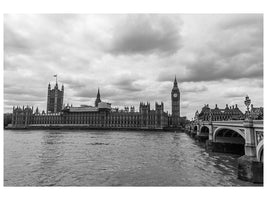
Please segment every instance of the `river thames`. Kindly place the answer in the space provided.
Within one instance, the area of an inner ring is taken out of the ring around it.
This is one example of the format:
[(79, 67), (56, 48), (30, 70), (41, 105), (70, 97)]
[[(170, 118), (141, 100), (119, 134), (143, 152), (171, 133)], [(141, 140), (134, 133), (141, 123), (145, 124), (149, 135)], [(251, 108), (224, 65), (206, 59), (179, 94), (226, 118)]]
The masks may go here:
[(184, 133), (128, 131), (106, 131), (38, 130), (24, 131), (18, 130), (14, 131), (10, 130), (4, 130), (4, 186), (257, 186), (251, 183), (242, 181), (237, 179), (237, 161), (238, 155), (234, 155), (217, 153), (207, 153), (203, 144), (194, 140)]

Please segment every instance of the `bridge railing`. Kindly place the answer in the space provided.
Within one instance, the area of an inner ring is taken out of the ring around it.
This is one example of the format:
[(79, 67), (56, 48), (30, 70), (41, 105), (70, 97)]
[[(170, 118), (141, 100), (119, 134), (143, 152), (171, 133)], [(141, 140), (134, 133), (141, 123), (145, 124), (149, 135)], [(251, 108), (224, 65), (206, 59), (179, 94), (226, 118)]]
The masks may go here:
[(216, 123), (227, 124), (241, 124), (245, 121), (243, 120), (227, 120), (223, 121), (212, 121), (212, 123)]
[(263, 124), (263, 120), (253, 120), (253, 124)]

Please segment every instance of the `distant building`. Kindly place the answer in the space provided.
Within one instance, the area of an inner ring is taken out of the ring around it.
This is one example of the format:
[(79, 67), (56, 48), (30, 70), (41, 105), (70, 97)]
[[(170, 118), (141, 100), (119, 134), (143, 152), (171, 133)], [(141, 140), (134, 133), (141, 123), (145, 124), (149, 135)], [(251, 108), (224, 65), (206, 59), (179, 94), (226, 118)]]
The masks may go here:
[(25, 107), (23, 105), (22, 109), (21, 107), (13, 107), (12, 122), (12, 127), (26, 127), (30, 124), (31, 124), (33, 117), (33, 108), (27, 107), (29, 106)]
[(180, 93), (177, 82), (176, 77), (175, 75), (175, 81), (174, 79), (173, 87), (171, 93), (172, 112), (171, 116), (170, 116), (168, 121), (169, 121), (170, 126), (174, 127), (178, 127), (180, 124), (179, 120), (180, 118)]
[(205, 105), (204, 106), (199, 114), (198, 111), (195, 114), (195, 118), (197, 118), (199, 120), (205, 121), (209, 121), (211, 118), (211, 121), (216, 121), (231, 120), (235, 120), (244, 119), (245, 117), (245, 116), (240, 110), (237, 105), (237, 104), (234, 106), (230, 106), (229, 108), (228, 104), (225, 105), (227, 106), (223, 109), (218, 108), (217, 104), (216, 104), (214, 109), (209, 108), (209, 104)]
[(251, 118), (254, 119), (262, 120), (264, 115), (263, 113), (264, 113), (263, 107), (254, 107), (252, 103), (251, 106), (251, 111), (250, 115), (251, 113)]
[(12, 113), (4, 113), (4, 121), (3, 119), (4, 123), (4, 127), (5, 127), (9, 124), (12, 123)]
[(64, 86), (62, 84), (62, 90), (59, 91), (57, 81), (53, 90), (50, 84), (48, 86), (47, 113), (40, 112), (37, 106), (35, 113), (32, 108), (27, 107), (20, 108), (22, 107), (13, 108), (12, 123), (12, 128), (25, 128), (34, 127), (38, 128), (49, 127), (69, 127), (74, 128), (74, 127), (97, 128), (123, 128), (146, 129), (162, 129), (168, 127), (179, 127), (180, 113), (180, 92), (177, 83), (176, 76), (175, 78), (171, 94), (172, 108), (172, 115), (168, 115), (168, 113), (164, 111), (164, 102), (158, 103), (156, 101), (154, 110), (150, 108), (150, 103), (145, 103), (141, 102), (139, 106), (139, 111), (136, 112), (134, 106), (126, 106), (123, 111), (116, 108), (112, 108), (110, 103), (101, 101), (100, 94), (100, 90), (98, 89), (95, 102), (95, 106), (83, 105), (79, 107), (70, 106), (68, 105), (63, 107)]
[(12, 126), (15, 128), (44, 127), (77, 127), (100, 128), (124, 128), (147, 129), (162, 129), (168, 126), (168, 115), (164, 112), (164, 108), (163, 103), (159, 104), (155, 103), (156, 109), (151, 111), (150, 104), (140, 103), (140, 112), (129, 112), (121, 111), (123, 112), (115, 111), (111, 111), (111, 104), (102, 102), (98, 104), (98, 107), (73, 107), (67, 106), (59, 113), (42, 114), (38, 113), (33, 113), (33, 108), (22, 108), (18, 107), (13, 110)]
[(95, 102), (95, 107), (98, 107), (98, 104), (101, 102), (100, 95), (99, 87), (98, 89), (97, 96)]
[(47, 113), (57, 113), (61, 112), (62, 108), (63, 108), (64, 90), (64, 86), (63, 84), (61, 90), (58, 89), (58, 83), (56, 82), (54, 89), (51, 89), (51, 86), (49, 82), (48, 87), (47, 104)]

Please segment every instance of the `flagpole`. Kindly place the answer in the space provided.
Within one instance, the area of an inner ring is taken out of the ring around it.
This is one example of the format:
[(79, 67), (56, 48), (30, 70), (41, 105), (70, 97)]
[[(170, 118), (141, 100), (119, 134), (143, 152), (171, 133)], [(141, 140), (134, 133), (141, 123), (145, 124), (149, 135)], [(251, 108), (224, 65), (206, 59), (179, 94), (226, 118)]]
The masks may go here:
[(56, 84), (57, 82), (57, 74), (53, 76), (56, 77)]

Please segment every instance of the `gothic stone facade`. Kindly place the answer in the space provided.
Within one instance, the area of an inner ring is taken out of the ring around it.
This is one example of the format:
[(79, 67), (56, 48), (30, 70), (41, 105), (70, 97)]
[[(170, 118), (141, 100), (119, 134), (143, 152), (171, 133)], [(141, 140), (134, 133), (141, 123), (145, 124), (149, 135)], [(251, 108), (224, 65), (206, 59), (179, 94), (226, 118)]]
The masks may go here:
[(27, 107), (19, 108), (21, 107), (13, 107), (12, 123), (11, 127), (16, 128), (39, 127), (76, 127), (99, 128), (127, 128), (150, 129), (162, 129), (166, 127), (179, 127), (180, 109), (180, 94), (176, 79), (175, 77), (173, 88), (171, 93), (172, 107), (172, 115), (168, 115), (168, 113), (164, 112), (164, 105), (162, 101), (161, 104), (155, 103), (155, 110), (150, 109), (150, 103), (140, 103), (139, 108), (139, 112), (135, 112), (134, 107), (126, 107), (124, 111), (120, 111), (117, 109), (112, 109), (110, 104), (101, 101), (99, 89), (98, 90), (95, 103), (95, 107), (89, 106), (74, 107), (66, 105), (62, 110), (64, 90), (64, 85), (61, 91), (58, 89), (58, 85), (56, 82), (55, 88), (51, 90), (50, 83), (48, 86), (47, 112), (39, 113), (38, 107), (34, 113), (33, 108)]
[(67, 106), (59, 113), (51, 113), (47, 114), (43, 113), (33, 113), (33, 109), (28, 107), (24, 108), (16, 107), (13, 111), (12, 123), (12, 127), (16, 128), (39, 127), (67, 127), (102, 128), (127, 128), (150, 129), (162, 129), (168, 126), (168, 114), (164, 111), (164, 107), (162, 102), (161, 104), (155, 103), (155, 110), (150, 110), (150, 104), (140, 103), (139, 112), (111, 111), (111, 109), (104, 107), (105, 108), (95, 107), (71, 107)]
[(179, 126), (180, 112), (180, 93), (177, 82), (176, 77), (175, 78), (172, 91), (171, 92), (172, 111), (172, 113), (171, 117), (169, 121), (170, 121), (170, 125), (173, 127), (177, 127)]
[(47, 104), (47, 113), (57, 113), (61, 111), (63, 107), (64, 90), (64, 86), (62, 84), (62, 88), (60, 91), (58, 88), (58, 83), (56, 82), (54, 89), (51, 89), (51, 87), (50, 82), (48, 86)]
[(218, 108), (217, 104), (216, 104), (214, 109), (210, 108), (209, 107), (208, 103), (206, 106), (205, 104), (200, 113), (196, 112), (195, 117), (196, 118), (199, 120), (205, 121), (209, 121), (211, 117), (211, 121), (215, 121), (234, 120), (239, 120), (244, 119), (244, 115), (240, 110), (237, 105), (229, 107), (227, 103), (226, 105), (227, 106), (223, 109)]

